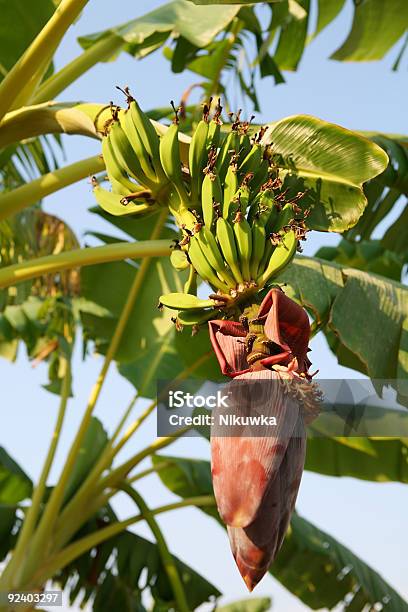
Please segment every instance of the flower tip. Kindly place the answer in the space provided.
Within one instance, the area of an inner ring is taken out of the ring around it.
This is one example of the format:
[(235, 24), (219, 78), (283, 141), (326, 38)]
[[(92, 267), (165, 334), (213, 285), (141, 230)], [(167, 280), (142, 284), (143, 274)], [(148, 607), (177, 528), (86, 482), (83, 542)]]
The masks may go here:
[(266, 571), (265, 569), (259, 570), (249, 567), (238, 558), (236, 561), (238, 568), (247, 588), (251, 593), (263, 577)]

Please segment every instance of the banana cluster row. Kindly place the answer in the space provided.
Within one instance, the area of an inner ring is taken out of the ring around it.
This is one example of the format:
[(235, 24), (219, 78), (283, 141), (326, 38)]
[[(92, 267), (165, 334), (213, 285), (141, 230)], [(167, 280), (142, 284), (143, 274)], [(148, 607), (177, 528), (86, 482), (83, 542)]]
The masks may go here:
[(165, 202), (166, 194), (165, 189), (169, 182), (163, 170), (160, 160), (160, 140), (152, 124), (148, 118), (142, 111), (127, 89), (123, 91), (127, 95), (128, 108), (124, 110), (111, 104), (112, 117), (105, 125), (105, 134), (102, 140), (102, 153), (106, 168), (107, 177), (111, 185), (111, 191), (105, 190), (94, 180), (94, 193), (97, 201), (102, 208), (113, 215), (124, 215), (144, 213)]
[[(194, 215), (194, 220), (181, 226), (184, 234), (183, 238), (176, 246), (171, 257), (173, 265), (179, 270), (192, 266), (196, 272), (214, 291), (209, 300), (199, 300), (186, 286), (184, 293), (170, 294), (160, 297), (160, 304), (178, 311), (177, 323), (184, 325), (198, 324), (213, 316), (211, 309), (220, 308), (227, 314), (261, 289), (289, 263), (294, 256), (299, 240), (304, 238), (306, 230), (302, 209), (297, 204), (303, 193), (287, 201), (268, 146), (262, 144), (263, 128), (251, 140), (248, 135), (249, 123), (241, 123), (238, 116), (229, 133), (222, 139), (218, 111), (210, 122), (205, 112), (193, 135), (189, 152), (190, 190), (182, 196), (189, 198), (189, 212)], [(172, 130), (177, 131), (177, 123)]]

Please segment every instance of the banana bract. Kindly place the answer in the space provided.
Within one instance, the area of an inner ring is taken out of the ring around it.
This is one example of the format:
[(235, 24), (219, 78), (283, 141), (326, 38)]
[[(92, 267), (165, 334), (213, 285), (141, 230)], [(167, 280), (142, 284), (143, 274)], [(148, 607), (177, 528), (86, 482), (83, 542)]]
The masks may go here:
[[(214, 424), (211, 429), (211, 459), (213, 486), (220, 516), (227, 526), (232, 551), (239, 570), (249, 590), (253, 589), (266, 572), (276, 556), (283, 541), (295, 503), (304, 465), (306, 446), (304, 422), (310, 422), (317, 414), (316, 392), (308, 372), (310, 362), (307, 356), (310, 328), (307, 313), (279, 289), (273, 289), (267, 295), (259, 307), (250, 307), (239, 321), (213, 320), (209, 322), (210, 338), (222, 372), (233, 379), (224, 390), (229, 398), (228, 409), (218, 408), (214, 411)], [(220, 414), (229, 422), (228, 416), (234, 417), (234, 426), (223, 426)], [(272, 420), (272, 430), (265, 427)]]

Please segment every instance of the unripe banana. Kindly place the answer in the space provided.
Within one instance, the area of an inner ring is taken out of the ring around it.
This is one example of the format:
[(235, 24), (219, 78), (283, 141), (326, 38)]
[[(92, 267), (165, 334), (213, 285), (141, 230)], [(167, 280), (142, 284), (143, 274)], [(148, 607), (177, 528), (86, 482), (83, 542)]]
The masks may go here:
[(217, 173), (222, 183), (224, 181), (231, 161), (232, 154), (238, 151), (239, 145), (239, 138), (236, 130), (232, 130), (225, 138), (220, 148), (217, 158), (216, 167)]
[(235, 163), (230, 163), (228, 170), (225, 177), (224, 186), (223, 200), (222, 215), (225, 219), (230, 219), (232, 214), (236, 212), (236, 207), (232, 206), (234, 203), (234, 198), (236, 194), (238, 187), (237, 169)]
[(257, 279), (259, 266), (260, 263), (265, 250), (266, 242), (266, 235), (265, 228), (263, 224), (259, 219), (255, 219), (252, 225), (252, 249), (250, 265), (250, 273), (251, 279)]
[(271, 223), (275, 223), (278, 213), (278, 209), (276, 205), (272, 189), (265, 189), (259, 192), (251, 207), (248, 219), (252, 221), (259, 218), (260, 223), (266, 227), (266, 231), (268, 235), (272, 231), (273, 227), (270, 228)]
[(214, 317), (214, 311), (206, 309), (200, 309), (195, 310), (184, 310), (179, 312), (177, 316), (177, 322), (184, 326), (188, 326), (199, 325), (205, 322)]
[(279, 213), (276, 220), (272, 231), (277, 232), (286, 226), (288, 226), (294, 218), (294, 214), (292, 205), (288, 202), (282, 209)]
[(184, 293), (191, 294), (195, 296), (196, 296), (197, 292), (197, 275), (196, 271), (192, 265), (190, 265), (189, 268), (189, 275), (184, 285), (183, 289)]
[(251, 149), (251, 144), (249, 136), (245, 133), (246, 134), (242, 134), (239, 138), (239, 155), (241, 160), (244, 160), (250, 151)]
[(259, 168), (261, 164), (262, 160), (262, 146), (255, 141), (251, 149), (242, 162), (239, 167), (239, 172), (240, 176), (244, 176), (248, 173), (251, 172), (255, 173)]
[(207, 141), (206, 145), (207, 153), (210, 151), (211, 147), (215, 147), (215, 149), (218, 149), (220, 142), (220, 131), (222, 122), (221, 122), (220, 118), (222, 111), (222, 107), (219, 98), (218, 100), (213, 118), (210, 122), (208, 128)]
[(224, 217), (219, 217), (216, 223), (216, 236), (224, 258), (231, 270), (237, 283), (243, 283), (243, 278), (239, 266), (239, 262), (234, 235), (234, 232), (229, 222)]
[(205, 226), (209, 229), (211, 229), (216, 216), (214, 204), (222, 204), (223, 198), (221, 183), (219, 177), (215, 174), (209, 171), (205, 176), (202, 185), (202, 189), (201, 196), (203, 219)]
[(171, 253), (170, 257), (170, 261), (172, 265), (176, 270), (181, 271), (186, 270), (190, 265), (187, 256), (186, 252), (180, 248), (174, 248)]
[(215, 270), (213, 269), (204, 255), (202, 250), (198, 241), (193, 236), (190, 241), (188, 253), (191, 262), (200, 277), (214, 287), (226, 293), (228, 292), (228, 288), (226, 284), (221, 281), (217, 276)]
[(161, 162), (164, 172), (169, 180), (173, 183), (181, 201), (181, 204), (188, 208), (189, 204), (189, 199), (184, 184), (182, 176), (181, 163), (178, 138), (179, 130), (177, 120), (173, 122), (162, 136), (160, 140), (160, 156)]
[(165, 180), (165, 175), (160, 161), (159, 148), (160, 140), (150, 120), (144, 112), (143, 112), (135, 99), (131, 97), (129, 100), (129, 109), (133, 122), (137, 129), (142, 140), (144, 146), (151, 160), (155, 170), (158, 181), (161, 183)]
[(113, 192), (122, 195), (134, 192), (138, 188), (137, 184), (132, 182), (122, 168), (113, 151), (112, 145), (108, 137), (104, 136), (102, 140), (102, 153), (106, 168), (108, 178), (112, 186)]
[(261, 186), (267, 181), (269, 173), (269, 165), (266, 160), (262, 160), (258, 168), (254, 173), (254, 176), (251, 183), (251, 189), (255, 192), (257, 192)]
[(264, 272), (257, 278), (257, 284), (262, 288), (270, 279), (270, 278), (278, 274), (283, 268), (289, 264), (295, 253), (297, 244), (297, 240), (294, 231), (291, 230), (283, 235), (281, 242), (275, 249)]
[(203, 300), (194, 295), (187, 293), (170, 293), (159, 297), (159, 304), (171, 309), (182, 310), (195, 310), (205, 308), (211, 308), (215, 306), (215, 301), (210, 299), (208, 300)]
[(268, 237), (267, 238), (268, 234), (266, 231), (266, 241), (264, 249), (264, 252), (259, 265), (258, 268), (258, 277), (262, 274), (268, 265), (270, 259), (274, 249), (275, 248), (271, 241)]
[(214, 117), (210, 122), (208, 126), (208, 131), (206, 144), (207, 154), (212, 146), (218, 149), (220, 141), (220, 134), (221, 124), (220, 120)]
[(146, 203), (135, 204), (133, 201), (126, 203), (126, 196), (124, 197), (120, 194), (113, 193), (104, 189), (98, 185), (93, 188), (93, 192), (98, 203), (102, 209), (111, 214), (117, 216), (121, 216), (135, 214), (139, 214), (154, 210), (153, 206)]
[(231, 288), (236, 288), (236, 282), (226, 269), (224, 260), (220, 251), (216, 240), (212, 232), (204, 225), (199, 232), (195, 234), (192, 240), (196, 239), (198, 240), (202, 251), (211, 266), (216, 270), (222, 281), (223, 281)]
[[(120, 124), (134, 151), (138, 159), (142, 169), (147, 178), (154, 183), (157, 183), (157, 176), (152, 161), (152, 159), (147, 151), (131, 114), (130, 109), (119, 113)], [(132, 104), (134, 106), (133, 101)]]
[(112, 145), (113, 151), (119, 163), (125, 171), (142, 185), (150, 189), (155, 189), (155, 183), (147, 178), (142, 169), (139, 161), (127, 137), (119, 123), (116, 120), (111, 126), (108, 137)]
[(252, 249), (252, 236), (251, 227), (241, 211), (239, 211), (236, 216), (233, 227), (234, 231), (241, 271), (243, 278), (247, 281), (251, 280), (250, 267), (250, 261)]
[(199, 201), (203, 176), (203, 171), (208, 157), (208, 153), (206, 147), (208, 132), (208, 122), (207, 115), (204, 110), (204, 117), (198, 124), (193, 134), (189, 149), (190, 190), (190, 197), (194, 207)]

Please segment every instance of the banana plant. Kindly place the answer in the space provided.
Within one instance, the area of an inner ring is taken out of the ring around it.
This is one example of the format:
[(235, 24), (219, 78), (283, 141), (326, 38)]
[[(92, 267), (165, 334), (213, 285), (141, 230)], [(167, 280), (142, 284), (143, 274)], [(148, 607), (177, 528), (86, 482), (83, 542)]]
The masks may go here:
[[(256, 91), (246, 80), (236, 59), (248, 33), (254, 36), (258, 52), (247, 74), (273, 75), (279, 83), (282, 70), (295, 69), (304, 50), (310, 3), (269, 3), (272, 20), (267, 32), (261, 29), (254, 6), (234, 5), (212, 9), (176, 0), (130, 23), (81, 39), (85, 52), (54, 74), (51, 60), (64, 34), (86, 5), (87, 0), (62, 0), (55, 11), (52, 1), (40, 0), (33, 14), (32, 29), (7, 49), (4, 79), (0, 83), (0, 139), (3, 183), (0, 198), (1, 286), (0, 351), (14, 360), (19, 341), (24, 341), (33, 360), (49, 362), (49, 390), (61, 396), (54, 433), (36, 486), (4, 450), (0, 451), (0, 551), (3, 561), (0, 590), (41, 590), (48, 580), (65, 587), (73, 602), (82, 588), (84, 603), (91, 598), (96, 610), (108, 609), (112, 602), (143, 609), (142, 592), (149, 592), (156, 609), (175, 609), (186, 612), (219, 598), (220, 591), (170, 552), (155, 515), (191, 505), (204, 509), (225, 523), (238, 567), (250, 591), (268, 570), (311, 607), (332, 606), (354, 591), (353, 606), (388, 604), (389, 610), (404, 610), (408, 606), (382, 578), (332, 538), (327, 553), (327, 535), (293, 513), (303, 468), (338, 475), (338, 466), (318, 460), (322, 450), (341, 459), (345, 472), (359, 478), (407, 481), (403, 469), (406, 441), (372, 441), (351, 448), (343, 440), (310, 441), (306, 455), (304, 425), (316, 418), (316, 387), (311, 379), (308, 346), (311, 333), (323, 328), (334, 350), (358, 368), (376, 376), (384, 373), (384, 344), (374, 353), (366, 344), (366, 325), (349, 332), (347, 304), (372, 281), (368, 298), (374, 317), (382, 318), (394, 374), (406, 378), (404, 335), (407, 317), (404, 287), (341, 266), (294, 256), (309, 231), (352, 232), (372, 210), (369, 189), (377, 182), (399, 189), (402, 184), (387, 159), (396, 153), (389, 136), (362, 135), (308, 116), (282, 118), (256, 129), (238, 111), (229, 122), (221, 106), (225, 73), (234, 70), (242, 90), (257, 105)], [(133, 485), (155, 471), (167, 482), (172, 459), (155, 455), (174, 441), (174, 437), (159, 438), (120, 464), (117, 456), (156, 408), (155, 380), (164, 373), (171, 378), (230, 376), (233, 384), (262, 379), (271, 386), (268, 405), (281, 415), (286, 427), (267, 440), (268, 453), (263, 453), (258, 440), (241, 436), (223, 445), (215, 434), (211, 442), (213, 482), (206, 473), (206, 488), (189, 481), (177, 501), (151, 509)], [(123, 49), (140, 59), (169, 42), (165, 52), (175, 72), (188, 68), (205, 78), (203, 114), (187, 105), (188, 91), (179, 106), (146, 115), (128, 88), (122, 88), (123, 105), (52, 102), (66, 87), (99, 61), (106, 61)], [(128, 242), (97, 234), (103, 246), (83, 248), (63, 221), (43, 215), (37, 203), (44, 197), (93, 174), (95, 212), (129, 235)], [(86, 343), (93, 341), (104, 360), (57, 483), (52, 488), (48, 481), (72, 393), (72, 352), (79, 323)], [(402, 36), (402, 18), (397, 29), (388, 27), (397, 13), (402, 16), (406, 7), (392, 1), (381, 29), (374, 27), (380, 11), (374, 0), (356, 6), (352, 31), (337, 59), (378, 59)], [(93, 412), (113, 361), (138, 390), (109, 438)], [(58, 169), (46, 139), (74, 133), (100, 140), (102, 154)], [(336, 569), (329, 576), (313, 575), (316, 584), (331, 578), (331, 597), (314, 598), (302, 587), (302, 575), (284, 573), (284, 566), (295, 568), (305, 548), (319, 560), (326, 556)], [(311, 397), (307, 411), (290, 410), (284, 382), (296, 380), (302, 393)], [(119, 521), (110, 502), (121, 491), (138, 507), (135, 515)], [(319, 3), (318, 32), (342, 9), (342, 3)], [(144, 520), (152, 532), (154, 544), (136, 535), (128, 528)], [(125, 431), (125, 424), (139, 398), (153, 399)], [(270, 601), (251, 599), (230, 609), (270, 609)], [(352, 561), (356, 573), (335, 589), (335, 577)], [(380, 304), (392, 294), (393, 317), (386, 317)], [(399, 459), (384, 468), (384, 458), (391, 447)], [(200, 280), (208, 287), (206, 299), (196, 296)], [(13, 25), (18, 2), (3, 15)], [(231, 452), (239, 448), (246, 461), (230, 460)], [(276, 34), (280, 39), (273, 58), (268, 51)], [(140, 462), (154, 456), (152, 467), (141, 471)], [(151, 120), (170, 116), (170, 125)], [(151, 310), (158, 301), (161, 310), (152, 318)], [(383, 246), (393, 244), (392, 228)], [(392, 340), (402, 338), (396, 354)], [(305, 308), (314, 319), (312, 329)], [(141, 572), (148, 578), (141, 588)]]

